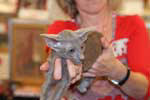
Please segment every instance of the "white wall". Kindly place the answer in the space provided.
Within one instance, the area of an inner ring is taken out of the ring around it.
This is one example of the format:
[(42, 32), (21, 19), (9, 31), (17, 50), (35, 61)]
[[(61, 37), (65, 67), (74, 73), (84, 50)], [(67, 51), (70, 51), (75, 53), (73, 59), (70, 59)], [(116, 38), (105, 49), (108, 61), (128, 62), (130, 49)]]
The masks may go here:
[(56, 0), (48, 0), (48, 5), (47, 5), (49, 12), (49, 16), (50, 22), (53, 22), (55, 20), (64, 20), (71, 19), (69, 17), (62, 12), (61, 7), (60, 9), (56, 2)]
[(122, 14), (126, 14), (130, 15), (134, 14), (143, 15), (144, 11), (144, 5), (143, 0), (123, 0), (122, 7), (120, 13)]

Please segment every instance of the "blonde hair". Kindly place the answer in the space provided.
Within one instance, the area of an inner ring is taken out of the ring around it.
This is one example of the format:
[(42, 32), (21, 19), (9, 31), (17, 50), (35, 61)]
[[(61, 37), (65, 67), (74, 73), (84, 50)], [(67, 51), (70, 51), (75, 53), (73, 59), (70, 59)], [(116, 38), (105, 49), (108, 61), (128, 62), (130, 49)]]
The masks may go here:
[[(77, 14), (78, 16), (78, 11), (76, 7), (75, 1), (73, 0), (56, 0), (57, 3), (63, 11), (65, 13), (71, 17), (72, 18), (76, 18)], [(118, 9), (120, 5), (122, 0), (108, 0), (108, 4), (111, 9), (113, 10), (117, 10)]]

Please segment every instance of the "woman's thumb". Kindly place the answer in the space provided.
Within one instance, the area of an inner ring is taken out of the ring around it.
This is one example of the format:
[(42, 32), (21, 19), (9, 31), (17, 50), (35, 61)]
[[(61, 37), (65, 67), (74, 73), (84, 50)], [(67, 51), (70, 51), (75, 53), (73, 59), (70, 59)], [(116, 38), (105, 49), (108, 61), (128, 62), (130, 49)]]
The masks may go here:
[(102, 37), (101, 40), (102, 46), (104, 49), (109, 47), (109, 43), (107, 39), (104, 37)]

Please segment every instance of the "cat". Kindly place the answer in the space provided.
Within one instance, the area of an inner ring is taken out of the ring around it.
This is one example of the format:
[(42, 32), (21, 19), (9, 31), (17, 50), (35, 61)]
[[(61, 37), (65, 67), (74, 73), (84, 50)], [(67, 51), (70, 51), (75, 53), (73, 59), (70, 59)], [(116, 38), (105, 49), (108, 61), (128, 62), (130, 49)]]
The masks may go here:
[[(84, 54), (85, 52), (86, 59), (89, 60), (90, 60), (91, 57), (91, 61), (84, 61), (84, 65), (89, 67), (82, 68), (86, 71), (90, 68), (98, 56), (101, 50), (100, 45), (98, 48), (100, 49), (94, 49), (93, 46), (98, 44), (99, 45), (101, 35), (99, 34), (100, 33), (95, 31), (91, 28), (81, 29), (76, 31), (66, 30), (63, 31), (58, 34), (60, 35), (45, 34), (41, 34), (41, 36), (43, 36), (48, 46), (52, 49), (52, 53), (51, 54), (48, 58), (48, 62), (50, 66), (50, 67), (47, 73), (46, 74), (46, 80), (42, 88), (43, 89), (40, 98), (40, 100), (61, 100), (62, 97), (68, 89), (71, 82), (71, 78), (69, 76), (68, 70), (67, 68), (66, 59), (70, 59), (74, 64), (81, 64), (83, 59), (85, 59)], [(53, 77), (54, 68), (54, 64), (55, 60), (57, 57), (61, 58), (62, 70), (62, 76), (61, 80), (55, 80)], [(90, 85), (94, 79), (92, 78), (83, 78), (81, 82), (78, 86), (77, 88), (81, 93), (85, 93)], [(92, 35), (89, 37), (87, 36), (91, 33), (93, 34), (93, 31), (95, 35)], [(96, 42), (91, 42), (94, 41), (95, 37), (96, 38)], [(89, 55), (90, 52), (92, 52), (92, 56)], [(85, 50), (86, 48), (88, 51), (84, 52)], [(89, 46), (85, 46), (88, 44), (89, 44)], [(88, 41), (87, 40), (87, 38), (89, 38)], [(85, 43), (86, 40), (87, 41), (86, 44)], [(88, 54), (89, 49), (90, 51)], [(95, 55), (96, 53), (96, 57)]]

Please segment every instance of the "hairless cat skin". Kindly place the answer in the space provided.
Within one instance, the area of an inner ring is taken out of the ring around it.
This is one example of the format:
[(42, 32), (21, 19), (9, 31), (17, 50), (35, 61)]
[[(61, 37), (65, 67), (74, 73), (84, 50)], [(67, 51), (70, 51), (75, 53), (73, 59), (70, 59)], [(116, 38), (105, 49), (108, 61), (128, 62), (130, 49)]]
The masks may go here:
[[(46, 79), (44, 84), (43, 85), (40, 100), (61, 100), (62, 97), (66, 94), (71, 83), (71, 78), (69, 77), (69, 73), (67, 67), (66, 59), (70, 59), (74, 64), (83, 64), (83, 71), (87, 71), (92, 65), (95, 61), (98, 56), (100, 55), (102, 50), (100, 41), (100, 37), (102, 37), (102, 35), (98, 32), (95, 31), (91, 28), (87, 28), (85, 29), (81, 29), (76, 31), (66, 30), (63, 31), (58, 34), (60, 35), (45, 34), (41, 34), (42, 38), (43, 36), (48, 46), (52, 49), (52, 53), (48, 58), (48, 62), (50, 66), (48, 71), (46, 74)], [(83, 77), (79, 83), (77, 87), (77, 90), (81, 93), (86, 93), (87, 90), (94, 79), (94, 78), (87, 77)], [(61, 58), (62, 70), (62, 76), (61, 80), (55, 80), (53, 77), (54, 67), (54, 63), (57, 57)], [(76, 99), (72, 97), (72, 99), (70, 100), (74, 100)]]

